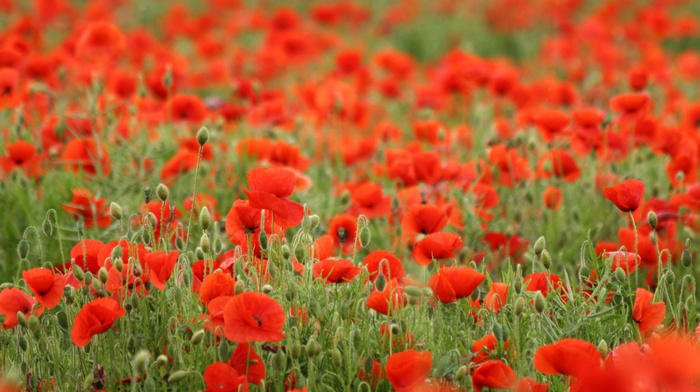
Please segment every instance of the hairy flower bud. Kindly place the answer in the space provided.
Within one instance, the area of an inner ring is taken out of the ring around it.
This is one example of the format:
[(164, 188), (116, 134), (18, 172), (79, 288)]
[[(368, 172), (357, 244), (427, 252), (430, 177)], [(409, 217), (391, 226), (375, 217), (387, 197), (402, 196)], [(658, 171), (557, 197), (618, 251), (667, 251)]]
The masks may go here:
[(203, 126), (198, 130), (198, 132), (196, 136), (198, 143), (200, 146), (204, 146), (208, 141), (209, 137), (209, 132), (207, 128)]
[(204, 206), (201, 210), (199, 216), (199, 222), (202, 229), (202, 230), (206, 231), (209, 227), (211, 223), (211, 216), (207, 206)]
[(549, 253), (545, 248), (541, 253), (540, 255), (541, 261), (545, 269), (549, 270), (551, 266), (551, 257)]
[(203, 340), (205, 334), (205, 330), (199, 330), (193, 334), (190, 340), (190, 343), (194, 346), (196, 346), (200, 344)]
[(110, 213), (112, 217), (116, 220), (121, 220), (122, 218), (122, 209), (120, 205), (114, 202), (113, 201), (110, 205)]
[(244, 280), (240, 279), (236, 281), (234, 288), (234, 295), (239, 295), (246, 291), (246, 284)]
[(652, 229), (656, 229), (656, 228), (658, 224), (658, 219), (656, 214), (654, 211), (650, 211), (647, 216), (647, 220), (649, 224)]
[(375, 287), (377, 291), (383, 291), (386, 286), (387, 281), (386, 278), (383, 273), (380, 273), (375, 281)]
[(685, 267), (687, 268), (691, 266), (692, 262), (692, 258), (691, 254), (688, 249), (684, 249), (681, 255), (681, 264)]
[(534, 245), (534, 251), (537, 256), (539, 256), (545, 249), (546, 243), (545, 238), (544, 236), (540, 236), (537, 240)]
[(540, 291), (537, 291), (535, 295), (534, 302), (535, 308), (538, 313), (542, 313), (544, 310), (546, 305), (546, 301), (544, 297)]
[(132, 365), (134, 370), (138, 373), (144, 373), (146, 370), (151, 358), (151, 356), (149, 352), (145, 350), (141, 350), (135, 354)]
[(169, 195), (169, 190), (167, 186), (161, 183), (157, 186), (156, 190), (156, 194), (159, 199), (164, 202), (168, 201)]

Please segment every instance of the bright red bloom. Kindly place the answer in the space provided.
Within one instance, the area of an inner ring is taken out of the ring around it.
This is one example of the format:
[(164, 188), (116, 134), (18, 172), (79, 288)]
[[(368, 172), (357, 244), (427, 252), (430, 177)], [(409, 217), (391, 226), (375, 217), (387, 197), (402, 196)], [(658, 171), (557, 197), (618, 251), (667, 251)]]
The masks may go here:
[(357, 220), (354, 216), (347, 214), (340, 214), (333, 218), (330, 224), (328, 233), (333, 239), (334, 244), (342, 249), (342, 253), (346, 255), (352, 254), (356, 249), (360, 249), (361, 246), (357, 237)]
[(422, 384), (432, 369), (432, 354), (428, 351), (419, 352), (412, 349), (390, 355), (385, 368), (386, 377), (397, 392), (407, 392)]
[(205, 392), (248, 392), (248, 383), (245, 374), (241, 374), (233, 367), (226, 363), (220, 362), (215, 362), (208, 366), (204, 373), (204, 378), (207, 389)]
[(299, 204), (287, 199), (293, 192), (296, 184), (297, 176), (293, 171), (283, 168), (254, 168), (247, 173), (247, 179), (251, 190), (244, 190), (249, 200), (252, 207), (267, 210), (266, 214), (272, 212), (273, 214), (274, 223), (279, 225), (284, 228), (294, 227), (300, 224), (304, 215), (304, 208)]
[(22, 170), (29, 176), (36, 176), (41, 173), (40, 166), (45, 154), (38, 154), (37, 149), (34, 145), (24, 141), (20, 140), (6, 146), (8, 154), (9, 155), (0, 157), (0, 168), (8, 173), (16, 169)]
[[(70, 256), (74, 264), (83, 269), (83, 271), (90, 271), (93, 275), (97, 275), (100, 268), (104, 265), (104, 261), (100, 262), (98, 257), (101, 249), (106, 245), (97, 240), (85, 239), (83, 241), (76, 244), (70, 251)], [(109, 251), (114, 248), (114, 245)]]
[(167, 107), (170, 118), (174, 121), (180, 121), (198, 124), (202, 123), (205, 119), (207, 110), (204, 104), (199, 97), (192, 95), (186, 95), (182, 94), (173, 96), (169, 101)]
[(351, 199), (353, 204), (348, 211), (356, 216), (363, 215), (369, 218), (388, 216), (391, 211), (392, 204), (390, 196), (384, 196), (381, 185), (374, 183), (368, 182), (355, 187), (351, 193)]
[(398, 283), (396, 279), (392, 279), (392, 281), (387, 283), (383, 291), (375, 291), (367, 298), (366, 305), (370, 308), (381, 314), (387, 315), (391, 315), (393, 311), (401, 308), (407, 305), (408, 301), (404, 296), (404, 290), (398, 287)]
[(344, 259), (326, 259), (313, 265), (313, 273), (315, 278), (324, 280), (326, 284), (335, 283), (344, 283), (351, 282), (360, 272), (360, 268), (354, 266), (351, 260)]
[(506, 303), (509, 286), (504, 283), (493, 282), (491, 288), (485, 299), (486, 308), (494, 312), (494, 313), (498, 313), (501, 307)]
[(551, 289), (562, 292), (563, 288), (560, 278), (556, 275), (545, 272), (534, 273), (523, 278), (523, 282), (527, 284), (524, 290), (531, 291), (540, 291), (544, 297), (547, 297)]
[(549, 383), (545, 384), (542, 384), (528, 377), (519, 379), (515, 387), (515, 392), (548, 392)]
[(662, 324), (666, 313), (666, 307), (664, 302), (659, 302), (652, 304), (650, 304), (653, 299), (654, 294), (642, 288), (637, 288), (636, 295), (632, 315), (634, 320), (638, 325), (641, 334), (645, 334), (650, 329)]
[(484, 280), (486, 276), (468, 267), (447, 267), (439, 270), (429, 279), (429, 285), (434, 294), (441, 302), (445, 303), (454, 302), (461, 298), (469, 297)]
[(549, 185), (545, 190), (543, 194), (543, 200), (545, 207), (553, 211), (557, 211), (560, 207), (562, 202), (562, 193), (560, 188), (555, 186)]
[(72, 139), (65, 147), (62, 154), (61, 159), (65, 165), (66, 170), (70, 170), (77, 173), (81, 170), (87, 174), (93, 176), (97, 175), (106, 176), (111, 172), (111, 161), (106, 149), (91, 138), (86, 138), (82, 139)]
[(416, 244), (413, 250), (413, 257), (418, 265), (425, 266), (431, 263), (434, 259), (438, 261), (455, 257), (455, 253), (462, 245), (462, 240), (460, 236), (453, 233), (442, 232), (438, 233), (433, 233), (428, 235), (418, 242)]
[(548, 143), (552, 142), (555, 136), (559, 135), (570, 123), (570, 119), (568, 115), (562, 112), (554, 110), (545, 109), (541, 110), (533, 116), (533, 121), (538, 127), (544, 141)]
[[(17, 316), (19, 312), (20, 312), (28, 316), (37, 302), (36, 299), (17, 288), (13, 287), (14, 288), (6, 288), (0, 292), (0, 315), (4, 315), (5, 319), (3, 325), (4, 329), (10, 329), (18, 325)], [(43, 313), (44, 307), (39, 307), (34, 310), (33, 314), (40, 315)]]
[(635, 271), (637, 267), (641, 264), (641, 257), (633, 252), (619, 251), (615, 251), (611, 252), (604, 252), (605, 259), (610, 258), (612, 259), (611, 268), (613, 272), (618, 268), (622, 268), (626, 275), (628, 275)]
[(236, 280), (225, 272), (216, 272), (205, 276), (199, 290), (199, 296), (203, 303), (206, 305), (215, 298), (223, 296), (233, 296)]
[(84, 220), (84, 226), (89, 229), (95, 226), (102, 228), (110, 227), (112, 220), (107, 203), (107, 199), (97, 197), (93, 195), (86, 189), (72, 189), (73, 201), (63, 204), (62, 208), (66, 211)]
[(126, 48), (126, 41), (124, 36), (120, 29), (115, 25), (106, 21), (99, 21), (92, 23), (86, 27), (79, 39), (76, 46), (76, 55), (81, 58), (85, 58), (91, 60), (96, 60), (101, 59), (112, 60), (117, 58), (123, 53)]
[(472, 381), (476, 392), (480, 392), (485, 387), (492, 389), (513, 389), (515, 386), (517, 381), (517, 377), (514, 371), (506, 364), (498, 360), (492, 360), (484, 363), (477, 368), (472, 375)]
[(148, 273), (154, 286), (159, 289), (164, 290), (166, 286), (165, 284), (171, 276), (177, 262), (179, 255), (179, 251), (173, 251), (167, 254), (161, 251), (148, 254), (146, 258), (146, 264), (148, 267)]
[(109, 330), (115, 321), (126, 313), (126, 310), (115, 300), (111, 298), (100, 298), (92, 301), (85, 305), (78, 313), (75, 318), (71, 332), (71, 339), (74, 344), (79, 347), (85, 347), (94, 335), (101, 334)]
[(60, 302), (64, 291), (65, 281), (62, 275), (53, 273), (52, 269), (42, 268), (34, 268), (23, 272), (22, 273), (23, 278), (38, 302), (48, 309), (53, 308)]
[(247, 375), (247, 382), (257, 385), (261, 385), (261, 381), (265, 379), (266, 373), (264, 364), (262, 358), (258, 355), (250, 344), (243, 342), (245, 343), (239, 343), (233, 353), (231, 358), (228, 362), (229, 366), (233, 367), (240, 375)]
[(413, 234), (429, 234), (441, 231), (448, 224), (448, 217), (443, 209), (433, 205), (429, 205), (418, 205), (410, 207), (406, 214), (404, 216), (401, 223), (404, 234), (408, 235)]
[(401, 280), (406, 276), (406, 272), (401, 261), (396, 256), (389, 252), (384, 250), (381, 250), (370, 253), (363, 261), (362, 266), (367, 268), (370, 275), (370, 280), (375, 281), (381, 272), (388, 280), (395, 280), (393, 279)]
[[(257, 257), (262, 257), (259, 237), (262, 230), (262, 210), (251, 206), (249, 200), (236, 200), (227, 215), (226, 220), (225, 227), (231, 242), (243, 248), (244, 252), (248, 252), (248, 241), (250, 241), (253, 248), (254, 255)], [(279, 233), (283, 230), (276, 223), (274, 229), (272, 226), (272, 214), (266, 211), (265, 215), (264, 228), (269, 237), (274, 233)]]
[(535, 369), (540, 372), (551, 375), (555, 375), (559, 374), (577, 377), (592, 368), (600, 368), (601, 360), (600, 354), (594, 345), (586, 341), (574, 339), (564, 339), (553, 344), (542, 346), (535, 352), (534, 361)]
[(234, 296), (219, 296), (209, 301), (207, 305), (207, 313), (205, 317), (207, 321), (204, 324), (205, 328), (218, 336), (223, 336), (224, 320), (224, 313), (225, 307)]
[(552, 176), (562, 178), (568, 182), (574, 182), (580, 177), (581, 171), (576, 162), (567, 151), (560, 149), (552, 149), (552, 150), (542, 155), (538, 163), (537, 170), (538, 176), (542, 178), (551, 178)]
[(619, 210), (623, 212), (631, 212), (637, 210), (639, 207), (643, 198), (645, 187), (643, 182), (635, 179), (631, 179), (605, 189), (604, 194), (607, 199), (614, 203)]
[(228, 340), (239, 342), (276, 342), (281, 340), (285, 335), (281, 333), (286, 319), (285, 313), (281, 305), (271, 298), (263, 294), (255, 292), (245, 292), (234, 297), (226, 306), (224, 311), (225, 329), (225, 335)]

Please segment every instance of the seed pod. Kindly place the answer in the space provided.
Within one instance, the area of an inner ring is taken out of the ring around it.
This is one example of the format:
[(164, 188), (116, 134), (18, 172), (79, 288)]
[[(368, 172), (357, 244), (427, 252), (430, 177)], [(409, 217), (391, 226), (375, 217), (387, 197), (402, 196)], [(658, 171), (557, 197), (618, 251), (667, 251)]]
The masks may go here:
[(549, 270), (551, 266), (551, 257), (549, 253), (545, 248), (541, 253), (540, 257), (543, 265), (545, 269)]
[(151, 357), (149, 352), (145, 350), (141, 350), (134, 355), (133, 364), (133, 369), (138, 373), (144, 373), (150, 361)]
[(173, 373), (168, 377), (167, 382), (168, 383), (170, 384), (177, 383), (183, 380), (187, 377), (188, 373), (189, 372), (182, 370), (180, 370)]
[(197, 346), (198, 345), (202, 342), (204, 338), (205, 332), (204, 330), (199, 330), (193, 334), (190, 340), (190, 342), (193, 346)]
[(342, 355), (339, 349), (338, 348), (334, 348), (331, 352), (331, 361), (334, 366), (338, 367), (342, 366)]
[(19, 242), (17, 250), (19, 257), (22, 260), (26, 259), (28, 255), (29, 251), (29, 246), (28, 242), (24, 239), (23, 239)]
[(370, 244), (371, 240), (371, 232), (369, 228), (365, 226), (360, 231), (360, 245), (364, 248), (368, 246)]
[(273, 287), (269, 284), (264, 284), (261, 289), (262, 293), (267, 295), (271, 293), (273, 291)]
[(535, 243), (534, 247), (534, 251), (537, 256), (540, 256), (541, 254), (545, 249), (546, 243), (545, 238), (544, 236), (540, 236)]
[(684, 249), (681, 256), (681, 262), (683, 266), (687, 268), (691, 266), (692, 262), (692, 257), (688, 249)]
[(385, 289), (387, 281), (386, 278), (383, 273), (380, 273), (375, 281), (375, 286), (376, 290), (381, 292)]
[(540, 291), (537, 291), (535, 295), (534, 304), (535, 304), (535, 308), (538, 313), (542, 313), (544, 310), (546, 305), (546, 301), (544, 297)]
[(204, 146), (208, 141), (209, 137), (209, 132), (207, 128), (203, 126), (198, 130), (198, 132), (196, 136), (198, 143), (200, 146)]

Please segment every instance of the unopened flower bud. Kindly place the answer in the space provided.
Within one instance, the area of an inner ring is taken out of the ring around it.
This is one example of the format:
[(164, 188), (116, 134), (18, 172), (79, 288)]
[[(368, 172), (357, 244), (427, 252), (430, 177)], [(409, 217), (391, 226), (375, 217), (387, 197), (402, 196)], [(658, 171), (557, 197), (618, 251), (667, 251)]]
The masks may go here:
[(301, 346), (298, 342), (294, 342), (292, 345), (290, 352), (291, 356), (293, 359), (297, 359), (301, 357), (301, 350), (302, 352)]
[(51, 221), (47, 217), (42, 224), (42, 230), (47, 237), (52, 237), (53, 233), (53, 225)]
[(26, 316), (23, 312), (19, 311), (17, 313), (17, 320), (18, 324), (22, 327), (27, 327), (27, 321)]
[(375, 281), (375, 287), (377, 291), (383, 291), (386, 286), (387, 281), (386, 278), (383, 273), (380, 273)]
[(298, 262), (302, 262), (306, 260), (308, 253), (304, 247), (300, 245), (298, 245), (294, 250), (294, 252), (295, 256), (298, 261)]
[(516, 276), (513, 284), (515, 292), (518, 294), (520, 294), (522, 293), (523, 283), (522, 278), (518, 276)]
[(371, 233), (369, 228), (365, 226), (360, 231), (360, 244), (363, 248), (367, 247), (370, 243), (371, 239)]
[(219, 360), (219, 361), (224, 362), (228, 361), (230, 358), (231, 354), (229, 350), (228, 344), (224, 341), (222, 341), (219, 345), (217, 349), (217, 353)]
[(458, 369), (455, 375), (455, 381), (459, 382), (463, 381), (467, 374), (467, 372), (468, 370), (466, 365), (461, 365)]
[(334, 366), (338, 367), (342, 366), (342, 355), (339, 349), (338, 348), (334, 348), (331, 352), (331, 361)]
[(309, 339), (305, 347), (305, 349), (306, 355), (310, 358), (315, 358), (318, 353), (320, 353), (320, 346), (318, 349), (316, 346), (317, 344), (314, 338), (310, 338), (312, 339)]
[(167, 365), (168, 363), (168, 359), (166, 355), (162, 354), (158, 356), (156, 360), (156, 365), (159, 367), (163, 367)]
[(647, 216), (647, 220), (649, 224), (652, 229), (656, 229), (658, 223), (658, 219), (656, 214), (654, 211), (650, 211)]
[(198, 132), (196, 137), (200, 146), (204, 146), (208, 141), (209, 137), (209, 132), (207, 128), (203, 126), (198, 130)]
[(279, 371), (286, 371), (287, 369), (287, 359), (285, 353), (281, 350), (274, 354), (273, 363), (275, 364), (275, 368)]
[(290, 247), (286, 244), (285, 244), (281, 246), (281, 251), (280, 251), (282, 259), (285, 260), (289, 260), (289, 259), (291, 255), (291, 251)]
[(263, 294), (269, 295), (267, 294), (269, 294), (273, 291), (273, 287), (269, 284), (264, 284), (266, 285), (263, 285), (261, 290)]
[(169, 195), (169, 190), (167, 186), (161, 183), (157, 186), (156, 190), (156, 194), (159, 199), (164, 202), (168, 201)]
[(653, 231), (649, 234), (649, 238), (652, 243), (652, 244), (656, 245), (658, 242), (658, 236), (656, 232), (657, 231)]
[(621, 282), (625, 281), (626, 276), (625, 272), (621, 267), (617, 267), (615, 271), (614, 272), (614, 277), (617, 282)]
[(365, 374), (372, 374), (374, 367), (374, 361), (371, 359), (373, 358), (366, 358), (363, 363), (363, 369)]
[(188, 374), (188, 372), (183, 370), (178, 370), (170, 375), (167, 380), (167, 383), (171, 384), (180, 382), (186, 378)]
[(116, 220), (121, 220), (122, 218), (122, 209), (120, 205), (114, 202), (113, 201), (110, 205), (110, 213), (112, 217)]
[(203, 233), (200, 239), (199, 247), (201, 248), (204, 253), (208, 253), (210, 250), (210, 241), (209, 236), (205, 233)]
[(234, 288), (234, 295), (239, 295), (246, 291), (246, 285), (244, 280), (240, 279), (236, 281)]
[(143, 373), (145, 372), (150, 361), (151, 357), (149, 352), (145, 350), (141, 350), (135, 354), (132, 365), (134, 370), (138, 373)]
[(83, 271), (77, 264), (73, 264), (72, 268), (73, 276), (77, 279), (81, 281), (84, 280), (85, 276), (84, 272)]
[(98, 272), (98, 278), (102, 284), (106, 283), (109, 277), (108, 273), (105, 267), (101, 267)]
[(535, 243), (534, 247), (534, 251), (537, 256), (539, 256), (545, 249), (546, 243), (545, 238), (544, 236), (540, 236)]
[(202, 342), (205, 335), (205, 331), (203, 330), (199, 330), (193, 334), (190, 340), (190, 342), (193, 346), (197, 346), (198, 345)]
[(692, 258), (691, 254), (688, 249), (684, 249), (681, 255), (681, 264), (685, 267), (687, 268), (691, 266), (692, 262)]
[(309, 216), (310, 222), (311, 223), (310, 230), (315, 230), (318, 226), (320, 223), (320, 219), (318, 215), (314, 214)]
[(664, 276), (664, 280), (669, 284), (671, 285), (674, 283), (675, 279), (675, 274), (672, 270), (668, 270)]
[(606, 357), (608, 355), (609, 351), (609, 349), (607, 344), (604, 339), (603, 341), (602, 338), (597, 347), (597, 348), (602, 357)]
[(406, 286), (405, 288), (404, 286), (404, 291), (410, 296), (416, 297), (420, 297), (423, 295), (423, 291), (421, 288), (414, 286)]
[(204, 260), (206, 257), (206, 255), (204, 251), (201, 247), (197, 247), (197, 248), (195, 251), (195, 256), (197, 260)]
[(29, 246), (28, 242), (24, 239), (23, 239), (19, 242), (17, 250), (19, 257), (22, 260), (26, 259), (28, 255), (29, 251)]
[(534, 302), (535, 308), (538, 313), (542, 313), (543, 312), (545, 308), (546, 302), (544, 297), (540, 291), (537, 291), (535, 295)]
[(545, 269), (549, 270), (551, 266), (551, 257), (549, 253), (545, 248), (541, 253), (540, 255), (541, 261)]
[(267, 233), (263, 230), (261, 230), (259, 234), (259, 239), (260, 245), (262, 249), (267, 249), (268, 245), (268, 237)]
[(504, 340), (503, 337), (503, 328), (500, 324), (496, 323), (493, 325), (492, 332), (493, 332), (495, 337), (498, 342), (502, 342)]
[(31, 315), (28, 320), (27, 323), (28, 329), (33, 332), (35, 332), (39, 330), (39, 323), (38, 319), (35, 315)]
[(209, 227), (211, 223), (211, 216), (207, 206), (204, 206), (201, 210), (199, 216), (199, 222), (202, 229), (202, 230), (206, 231)]
[(392, 322), (390, 325), (390, 331), (392, 335), (399, 335), (401, 332), (400, 327), (396, 322)]
[(525, 298), (519, 297), (515, 302), (514, 308), (514, 312), (516, 316), (520, 316), (523, 312), (526, 304)]

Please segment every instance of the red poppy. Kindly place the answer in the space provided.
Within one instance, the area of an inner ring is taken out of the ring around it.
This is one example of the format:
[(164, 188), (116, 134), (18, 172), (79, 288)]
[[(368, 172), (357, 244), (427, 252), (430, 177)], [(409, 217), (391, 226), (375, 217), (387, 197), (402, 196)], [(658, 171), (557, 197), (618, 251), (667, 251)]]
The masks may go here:
[(181, 121), (196, 124), (200, 124), (205, 120), (207, 111), (206, 107), (199, 97), (192, 95), (179, 94), (172, 97), (169, 101), (167, 105), (168, 114), (173, 121)]
[(478, 286), (485, 280), (486, 276), (468, 267), (448, 267), (439, 270), (429, 279), (429, 285), (434, 294), (441, 302), (446, 303), (457, 301), (458, 299), (471, 296)]
[(22, 272), (23, 279), (34, 295), (38, 302), (42, 304), (46, 308), (50, 309), (55, 307), (60, 301), (63, 295), (65, 285), (65, 281), (62, 275), (53, 273), (52, 269), (42, 268), (33, 268)]
[(528, 377), (524, 377), (519, 380), (518, 381), (515, 387), (515, 392), (548, 392), (549, 383), (545, 384), (542, 384)]
[(424, 204), (425, 205), (419, 205), (411, 206), (403, 217), (401, 225), (404, 234), (408, 235), (413, 234), (429, 234), (441, 231), (448, 224), (448, 217), (444, 211), (444, 210), (436, 206)]
[(87, 345), (94, 335), (101, 334), (109, 330), (115, 321), (126, 313), (126, 310), (115, 300), (111, 298), (100, 298), (92, 301), (85, 305), (78, 313), (75, 318), (71, 332), (71, 339), (74, 344), (79, 347), (83, 347)]
[(72, 189), (73, 201), (63, 204), (62, 208), (66, 211), (84, 220), (85, 228), (91, 228), (95, 226), (102, 228), (110, 227), (112, 220), (107, 203), (107, 199), (95, 197), (91, 192), (86, 189)]
[(100, 21), (92, 23), (85, 28), (76, 45), (76, 56), (92, 60), (103, 59), (115, 59), (121, 55), (126, 48), (126, 41), (124, 36), (120, 29), (115, 25), (107, 21)]
[(27, 176), (36, 176), (42, 173), (40, 166), (45, 154), (38, 154), (37, 149), (34, 145), (24, 141), (20, 140), (6, 146), (8, 155), (0, 157), (0, 167), (6, 172), (10, 172), (17, 169), (24, 171)]
[(251, 190), (244, 190), (249, 200), (252, 207), (266, 210), (273, 213), (273, 217), (274, 223), (279, 225), (284, 228), (294, 227), (300, 224), (304, 215), (304, 208), (299, 204), (287, 199), (293, 193), (296, 183), (297, 175), (289, 169), (281, 168), (254, 168), (247, 173), (247, 179)]
[(401, 280), (406, 276), (406, 272), (400, 259), (399, 259), (391, 253), (383, 250), (373, 252), (366, 256), (362, 264), (362, 267), (366, 267), (369, 273), (369, 277), (371, 281), (375, 281), (381, 272), (388, 280)]
[(600, 367), (601, 359), (600, 354), (594, 345), (586, 341), (574, 339), (565, 339), (555, 343), (538, 348), (535, 354), (534, 359), (535, 369), (540, 372), (551, 375), (555, 375), (559, 374), (577, 377), (590, 369)]
[(364, 365), (364, 361), (363, 361), (358, 374), (358, 377), (360, 380), (370, 382), (372, 386), (376, 386), (377, 383), (384, 378), (384, 370), (380, 362), (372, 358), (372, 369), (370, 373), (365, 372)]
[(554, 140), (554, 137), (558, 135), (569, 125), (570, 119), (568, 115), (562, 112), (554, 110), (543, 109), (533, 116), (533, 121), (538, 127), (545, 142), (550, 143)]
[(404, 290), (398, 287), (398, 283), (396, 279), (393, 279), (387, 283), (383, 291), (375, 291), (367, 298), (366, 305), (370, 308), (381, 314), (388, 315), (390, 316), (394, 311), (407, 305), (408, 301), (404, 295)]
[(637, 288), (636, 295), (632, 313), (633, 319), (638, 325), (640, 333), (644, 334), (652, 328), (662, 324), (666, 313), (666, 306), (664, 302), (659, 302), (652, 304), (650, 304), (654, 297), (654, 294), (642, 288)]
[(239, 374), (247, 376), (247, 382), (257, 385), (261, 385), (261, 381), (265, 379), (266, 373), (264, 364), (262, 358), (258, 355), (250, 344), (244, 342), (238, 344), (232, 355), (231, 359), (227, 363), (235, 369)]
[[(0, 292), (0, 314), (5, 316), (3, 325), (4, 329), (10, 329), (18, 325), (17, 317), (20, 312), (28, 316), (37, 302), (33, 297), (14, 287), (12, 288), (6, 288)], [(42, 314), (44, 309), (43, 307), (37, 307), (32, 313), (38, 316)]]
[(215, 272), (204, 277), (198, 294), (203, 303), (206, 305), (215, 298), (223, 296), (230, 296), (234, 295), (234, 291), (236, 280), (225, 272)]
[(248, 392), (248, 383), (245, 374), (241, 374), (234, 368), (227, 363), (219, 362), (215, 362), (208, 366), (204, 373), (204, 379), (207, 389), (205, 392)]
[(106, 245), (97, 240), (85, 239), (83, 241), (76, 244), (70, 251), (70, 256), (74, 264), (83, 269), (83, 271), (90, 271), (93, 275), (97, 275), (100, 268), (104, 265), (104, 261), (100, 264), (98, 256), (101, 250)]
[(205, 328), (218, 336), (223, 336), (224, 320), (224, 313), (225, 307), (234, 296), (219, 296), (209, 301), (207, 305), (207, 313), (205, 316), (207, 322), (204, 323)]
[(351, 193), (351, 199), (353, 204), (348, 211), (354, 215), (363, 215), (368, 218), (383, 217), (387, 216), (391, 213), (392, 202), (390, 196), (384, 196), (381, 185), (374, 183), (368, 182), (355, 187)]
[(615, 251), (611, 252), (605, 252), (604, 255), (605, 259), (612, 258), (611, 269), (614, 272), (617, 268), (621, 268), (628, 275), (635, 271), (637, 267), (641, 264), (641, 257), (633, 252), (619, 251)]
[(462, 240), (459, 235), (452, 233), (441, 232), (439, 233), (433, 233), (428, 235), (418, 242), (416, 244), (413, 250), (413, 257), (418, 265), (424, 266), (428, 265), (434, 260), (442, 260), (456, 257), (455, 253), (462, 245)]
[(281, 305), (271, 298), (263, 294), (255, 292), (245, 292), (236, 296), (227, 304), (224, 312), (225, 328), (225, 335), (229, 340), (239, 342), (276, 342), (281, 340), (285, 335), (281, 333), (286, 319), (285, 313)]
[(542, 178), (550, 178), (553, 176), (561, 178), (568, 182), (574, 182), (580, 177), (581, 171), (576, 162), (567, 151), (560, 149), (552, 149), (552, 150), (542, 155), (538, 163), (537, 170), (538, 176)]
[(81, 170), (89, 175), (93, 176), (99, 173), (102, 176), (107, 176), (111, 171), (111, 161), (106, 149), (91, 138), (84, 138), (80, 139), (73, 139), (66, 145), (61, 157), (61, 160), (64, 162), (66, 170), (70, 170), (77, 173)]
[(342, 253), (346, 255), (352, 254), (356, 249), (360, 249), (361, 246), (357, 237), (357, 220), (354, 216), (347, 214), (340, 214), (333, 218), (330, 224), (328, 233), (333, 239), (334, 244), (342, 249)]
[(545, 207), (551, 210), (556, 212), (560, 208), (562, 201), (562, 193), (560, 188), (555, 186), (549, 185), (545, 190), (543, 194), (543, 200)]
[(480, 392), (485, 387), (492, 389), (513, 389), (515, 386), (517, 381), (517, 377), (514, 371), (506, 364), (498, 360), (490, 360), (478, 366), (472, 375), (472, 381), (476, 392)]
[(161, 290), (164, 290), (166, 286), (165, 284), (170, 277), (177, 263), (179, 252), (175, 251), (168, 253), (162, 251), (148, 254), (146, 258), (146, 264), (148, 267), (148, 273), (151, 279), (152, 285)]
[(360, 272), (360, 268), (354, 266), (351, 260), (344, 259), (326, 259), (313, 265), (313, 273), (315, 278), (324, 280), (326, 284), (335, 283), (344, 283), (351, 282)]
[(604, 194), (607, 199), (614, 203), (619, 210), (623, 212), (631, 212), (637, 210), (639, 207), (643, 198), (645, 187), (643, 182), (635, 179), (630, 179), (619, 184), (609, 187), (604, 190)]
[(432, 354), (428, 351), (419, 352), (412, 349), (392, 354), (388, 359), (385, 369), (386, 377), (397, 392), (407, 392), (420, 385), (425, 381), (432, 368)]
[(563, 286), (559, 277), (556, 275), (545, 272), (540, 273), (534, 273), (523, 278), (523, 282), (527, 284), (525, 290), (534, 292), (535, 291), (540, 291), (544, 297), (547, 297), (551, 290), (563, 292)]
[(486, 308), (494, 312), (494, 313), (498, 313), (501, 307), (506, 303), (509, 286), (504, 283), (493, 282), (491, 288), (486, 297), (485, 302)]
[(135, 290), (139, 295), (147, 293), (145, 289), (144, 284), (150, 281), (149, 275), (143, 271), (142, 266), (140, 267), (133, 263), (124, 263), (121, 272), (114, 266), (108, 269), (108, 279), (105, 285), (107, 292), (121, 296), (124, 289), (130, 294)]
[[(249, 200), (236, 200), (227, 215), (225, 226), (231, 242), (243, 248), (244, 252), (248, 252), (249, 241), (252, 246), (255, 257), (262, 257), (259, 237), (262, 230), (262, 210), (251, 206)], [(272, 226), (272, 214), (266, 211), (265, 215), (264, 228), (268, 236), (282, 231), (281, 227), (275, 224), (274, 230)]]

